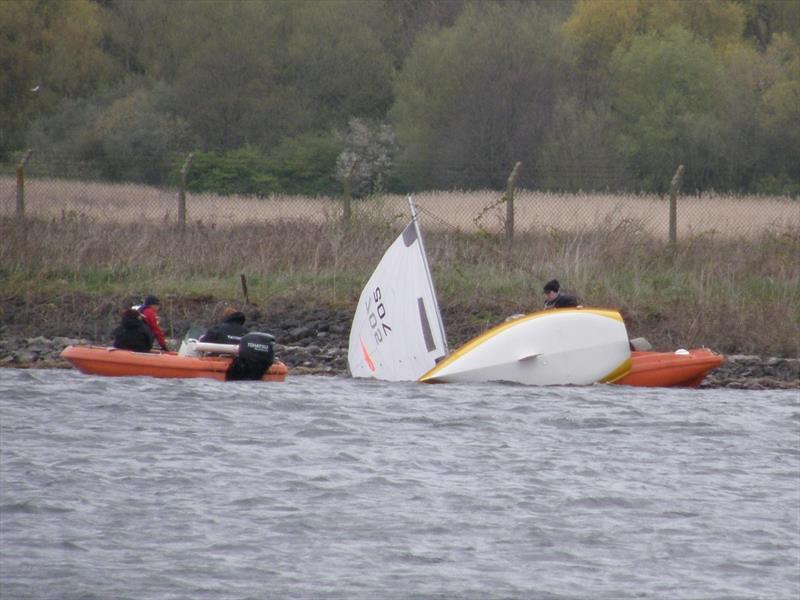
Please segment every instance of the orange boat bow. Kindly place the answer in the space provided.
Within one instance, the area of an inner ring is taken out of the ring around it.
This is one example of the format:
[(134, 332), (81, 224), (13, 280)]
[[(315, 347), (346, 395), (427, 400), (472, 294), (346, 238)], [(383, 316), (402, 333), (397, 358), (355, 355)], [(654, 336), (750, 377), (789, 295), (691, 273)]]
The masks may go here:
[(698, 387), (708, 372), (724, 363), (724, 356), (705, 348), (686, 351), (670, 352), (654, 352), (648, 351), (631, 353), (632, 365), (630, 372), (613, 383), (624, 385), (654, 387)]

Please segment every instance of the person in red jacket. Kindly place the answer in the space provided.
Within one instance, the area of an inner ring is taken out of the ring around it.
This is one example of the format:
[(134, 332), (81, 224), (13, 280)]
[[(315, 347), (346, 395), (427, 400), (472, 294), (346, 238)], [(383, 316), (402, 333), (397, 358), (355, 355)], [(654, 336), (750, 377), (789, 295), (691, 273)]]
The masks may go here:
[(159, 325), (158, 313), (160, 309), (160, 300), (155, 296), (149, 295), (145, 297), (144, 302), (139, 308), (145, 322), (150, 329), (155, 339), (163, 352), (167, 352), (168, 350), (164, 334)]

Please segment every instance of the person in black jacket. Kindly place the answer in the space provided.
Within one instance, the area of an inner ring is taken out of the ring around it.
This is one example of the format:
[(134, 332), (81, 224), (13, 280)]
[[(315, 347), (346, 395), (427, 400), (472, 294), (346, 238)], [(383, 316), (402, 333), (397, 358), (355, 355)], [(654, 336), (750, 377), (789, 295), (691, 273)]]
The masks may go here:
[(231, 344), (238, 344), (241, 337), (245, 335), (248, 331), (244, 324), (246, 319), (245, 315), (234, 308), (229, 306), (223, 312), (223, 318), (222, 322), (212, 327), (203, 334), (199, 341), (208, 343)]
[(577, 297), (561, 293), (559, 281), (553, 278), (545, 284), (544, 289), (545, 299), (544, 310), (549, 309), (579, 307)]
[(152, 346), (154, 339), (153, 335), (150, 329), (144, 321), (139, 311), (132, 309), (127, 309), (123, 311), (120, 325), (116, 327), (112, 333), (113, 341), (113, 347), (120, 349), (129, 350), (137, 352), (149, 352)]

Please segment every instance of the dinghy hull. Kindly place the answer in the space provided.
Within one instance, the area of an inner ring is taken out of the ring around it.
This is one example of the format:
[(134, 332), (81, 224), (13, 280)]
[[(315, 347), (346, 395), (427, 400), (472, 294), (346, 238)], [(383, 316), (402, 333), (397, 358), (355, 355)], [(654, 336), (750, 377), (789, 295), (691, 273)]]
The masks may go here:
[(478, 336), (444, 359), (420, 378), (420, 382), (473, 382), (504, 381), (532, 385), (587, 385), (599, 382), (612, 382), (625, 375), (630, 369), (630, 348), (626, 329), (621, 314), (612, 310), (583, 308), (585, 309), (563, 309), (533, 313), (499, 325)]

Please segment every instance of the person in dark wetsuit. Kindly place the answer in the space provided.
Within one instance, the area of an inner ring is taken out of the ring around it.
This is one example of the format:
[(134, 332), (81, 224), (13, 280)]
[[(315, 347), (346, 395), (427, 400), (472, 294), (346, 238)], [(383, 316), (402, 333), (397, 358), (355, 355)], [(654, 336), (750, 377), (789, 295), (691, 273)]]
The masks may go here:
[(579, 307), (579, 302), (575, 296), (564, 294), (560, 292), (560, 285), (558, 280), (554, 279), (547, 282), (544, 287), (545, 300), (544, 309), (571, 308)]
[(139, 311), (132, 309), (128, 309), (123, 311), (120, 325), (112, 331), (113, 343), (113, 347), (120, 349), (129, 350), (136, 352), (149, 352), (153, 344), (154, 338), (150, 329), (145, 323)]
[(244, 324), (246, 319), (245, 315), (241, 312), (232, 307), (227, 307), (223, 312), (223, 320), (218, 324), (210, 328), (201, 337), (199, 341), (208, 343), (231, 344), (238, 344), (241, 337), (245, 335), (248, 331)]
[(222, 322), (212, 327), (200, 338), (200, 342), (238, 345), (238, 355), (233, 358), (226, 374), (226, 380), (260, 380), (274, 361), (274, 351), (272, 343), (274, 339), (271, 335), (262, 333), (249, 333), (244, 324), (246, 319), (244, 314), (232, 307), (227, 307), (223, 312), (223, 318)]

